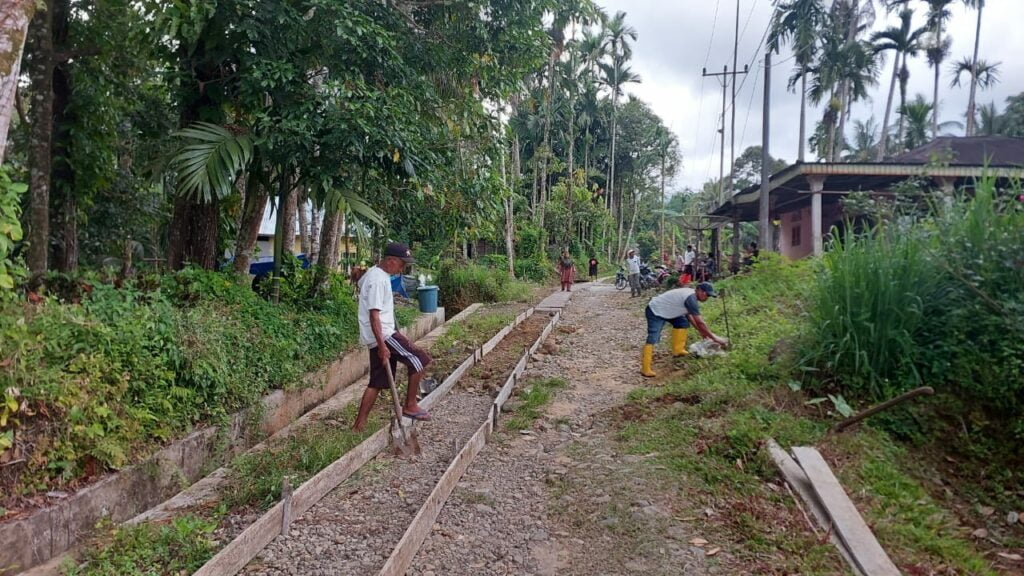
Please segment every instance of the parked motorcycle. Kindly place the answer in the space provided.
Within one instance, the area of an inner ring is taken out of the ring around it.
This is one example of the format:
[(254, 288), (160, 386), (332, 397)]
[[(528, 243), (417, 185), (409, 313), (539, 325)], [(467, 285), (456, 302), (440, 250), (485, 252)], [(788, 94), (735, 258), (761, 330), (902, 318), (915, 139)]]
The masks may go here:
[(624, 268), (620, 267), (616, 275), (615, 284), (615, 288), (618, 290), (622, 290), (627, 287), (628, 283)]
[(641, 264), (639, 281), (641, 289), (644, 290), (658, 286), (659, 282), (658, 278), (654, 271), (646, 264)]

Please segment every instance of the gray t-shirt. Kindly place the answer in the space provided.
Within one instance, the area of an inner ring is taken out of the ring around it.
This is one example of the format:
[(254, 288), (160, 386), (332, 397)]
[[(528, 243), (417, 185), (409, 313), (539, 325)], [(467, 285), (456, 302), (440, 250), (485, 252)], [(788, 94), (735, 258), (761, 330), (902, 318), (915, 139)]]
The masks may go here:
[(663, 293), (651, 299), (649, 306), (654, 314), (661, 318), (672, 319), (688, 315), (700, 315), (699, 305), (694, 288), (678, 288)]

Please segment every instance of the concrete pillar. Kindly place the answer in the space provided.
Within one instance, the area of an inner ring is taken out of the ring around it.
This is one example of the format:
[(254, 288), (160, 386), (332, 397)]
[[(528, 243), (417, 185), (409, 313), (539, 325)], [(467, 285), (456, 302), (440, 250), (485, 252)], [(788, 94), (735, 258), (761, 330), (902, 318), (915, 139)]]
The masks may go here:
[(825, 180), (825, 176), (808, 176), (808, 181), (812, 195), (811, 200), (811, 234), (812, 238), (813, 254), (816, 256), (822, 255), (823, 251), (822, 216), (822, 192)]

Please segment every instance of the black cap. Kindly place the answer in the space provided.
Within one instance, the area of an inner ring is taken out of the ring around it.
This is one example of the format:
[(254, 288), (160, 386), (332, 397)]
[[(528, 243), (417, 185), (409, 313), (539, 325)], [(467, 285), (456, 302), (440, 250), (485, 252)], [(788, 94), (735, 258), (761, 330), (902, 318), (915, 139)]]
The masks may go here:
[(384, 256), (397, 257), (407, 264), (411, 263), (415, 263), (415, 259), (413, 258), (409, 247), (405, 244), (397, 242), (393, 242), (388, 244), (384, 252)]

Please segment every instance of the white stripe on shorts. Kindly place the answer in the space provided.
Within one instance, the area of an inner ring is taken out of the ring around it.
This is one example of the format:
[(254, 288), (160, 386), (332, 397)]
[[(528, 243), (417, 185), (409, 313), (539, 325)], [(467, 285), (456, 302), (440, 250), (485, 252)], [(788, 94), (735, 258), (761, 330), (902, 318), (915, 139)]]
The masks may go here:
[(392, 346), (403, 356), (410, 360), (414, 368), (413, 373), (417, 373), (422, 371), (424, 367), (417, 356), (404, 348), (399, 342), (399, 341), (391, 336), (389, 336), (386, 341)]

